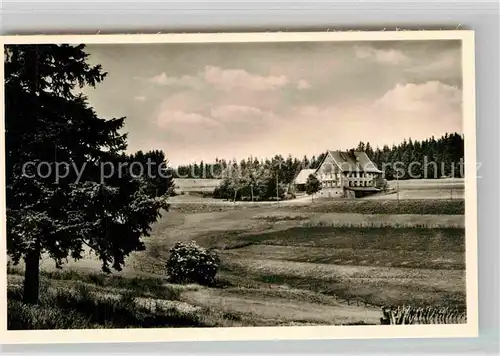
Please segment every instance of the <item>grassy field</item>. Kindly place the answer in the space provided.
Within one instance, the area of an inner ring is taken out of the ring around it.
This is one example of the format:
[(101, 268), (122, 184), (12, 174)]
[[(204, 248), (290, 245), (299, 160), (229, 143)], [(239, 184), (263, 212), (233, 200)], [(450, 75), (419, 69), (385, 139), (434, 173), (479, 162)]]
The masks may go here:
[(188, 214), (208, 212), (218, 212), (242, 210), (252, 210), (270, 208), (293, 212), (328, 213), (338, 213), (392, 215), (410, 214), (419, 215), (463, 215), (465, 212), (465, 201), (461, 199), (448, 200), (410, 199), (397, 201), (396, 199), (381, 200), (367, 199), (338, 200), (318, 199), (313, 202), (310, 197), (306, 197), (298, 199), (280, 202), (278, 205), (276, 202), (232, 202), (208, 198), (188, 196), (183, 195), (174, 197), (169, 200), (174, 210)]
[[(398, 188), (399, 192), (399, 199), (406, 199), (429, 200), (444, 199), (448, 200), (459, 199), (464, 199), (464, 180), (460, 178), (448, 178), (446, 179), (417, 179), (401, 180), (397, 182), (393, 180), (388, 182), (390, 188), (394, 189)], [(178, 178), (174, 180), (176, 187), (176, 192), (179, 193), (183, 192), (189, 194), (211, 194), (221, 181), (220, 179), (186, 179)], [(387, 200), (394, 200), (398, 199), (398, 194), (390, 194), (386, 195), (378, 195), (366, 198), (364, 199)]]
[(221, 183), (221, 179), (197, 179), (179, 178), (174, 179), (174, 183), (176, 187), (175, 191), (178, 193), (184, 192), (185, 193), (213, 193), (214, 189)]
[[(80, 261), (70, 261), (63, 272), (56, 271), (52, 262), (45, 258), (42, 264), (42, 304), (37, 307), (25, 307), (20, 301), (21, 271), (12, 269), (9, 278), (9, 327), (15, 328), (21, 325), (36, 325), (40, 327), (93, 327), (265, 326), (272, 325), (379, 324), (382, 306), (402, 304), (444, 306), (465, 309), (465, 240), (463, 200), (383, 201), (361, 200), (356, 201), (320, 201), (303, 205), (269, 204), (174, 204), (153, 227), (152, 236), (145, 240), (147, 250), (130, 255), (123, 271), (112, 276), (99, 275), (99, 261), (91, 255)], [(165, 279), (165, 265), (169, 249), (176, 241), (192, 241), (219, 251), (222, 262), (216, 285), (209, 287), (169, 284)]]

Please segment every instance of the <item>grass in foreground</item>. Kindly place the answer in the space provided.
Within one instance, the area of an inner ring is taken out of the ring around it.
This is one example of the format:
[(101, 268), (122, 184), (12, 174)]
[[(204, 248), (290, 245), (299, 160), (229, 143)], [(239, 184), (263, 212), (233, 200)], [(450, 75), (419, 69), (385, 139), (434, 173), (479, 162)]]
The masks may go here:
[[(10, 283), (8, 290), (8, 310), (7, 314), (9, 330), (60, 329), (123, 328), (180, 327), (204, 327), (223, 326), (228, 323), (228, 318), (235, 320), (235, 316), (212, 313), (208, 309), (188, 305), (179, 301), (179, 291), (175, 285), (158, 287), (152, 290), (153, 279), (110, 277), (97, 277), (98, 275), (69, 271), (67, 272), (44, 273), (41, 279), (40, 301), (38, 305), (27, 305), (22, 302), (22, 288), (20, 284)], [(103, 286), (105, 280), (112, 281), (111, 285)], [(163, 285), (163, 281), (159, 279), (155, 281), (159, 286)]]

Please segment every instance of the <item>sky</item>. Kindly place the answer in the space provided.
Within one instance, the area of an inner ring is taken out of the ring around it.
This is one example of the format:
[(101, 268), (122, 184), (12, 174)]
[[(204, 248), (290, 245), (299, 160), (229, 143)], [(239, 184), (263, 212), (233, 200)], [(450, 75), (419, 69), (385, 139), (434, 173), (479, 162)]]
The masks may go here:
[(216, 157), (239, 160), (250, 156), (260, 158), (291, 154), (295, 157), (312, 156), (330, 150), (354, 148), (360, 141), (369, 142), (373, 147), (397, 144), (408, 138), (420, 140), (450, 132), (462, 133), (462, 78), (460, 41), (429, 41), (353, 42), (251, 43), (139, 44), (100, 44), (86, 45), (90, 64), (100, 64), (109, 76), (95, 88), (85, 88), (84, 92), (101, 118), (126, 117), (124, 131), (128, 133), (128, 151), (162, 149), (172, 166), (202, 161), (214, 162)]

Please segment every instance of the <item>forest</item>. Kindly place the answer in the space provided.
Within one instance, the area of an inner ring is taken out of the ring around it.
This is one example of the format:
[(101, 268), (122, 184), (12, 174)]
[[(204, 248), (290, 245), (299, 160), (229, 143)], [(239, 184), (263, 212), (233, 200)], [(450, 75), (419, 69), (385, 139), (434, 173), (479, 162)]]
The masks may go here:
[[(283, 197), (289, 186), (301, 169), (315, 169), (320, 165), (326, 153), (322, 152), (309, 158), (306, 154), (302, 158), (294, 157), (290, 154), (286, 157), (280, 155), (260, 160), (253, 157), (249, 157), (239, 162), (235, 159), (229, 160), (216, 158), (214, 163), (202, 162), (180, 166), (173, 173), (175, 178), (194, 178), (224, 179), (221, 185), (214, 193), (215, 197), (238, 199), (246, 197), (250, 199), (257, 198), (265, 199)], [(364, 151), (369, 157), (384, 173), (387, 180), (418, 178), (436, 179), (444, 176), (451, 177), (459, 177), (463, 175), (464, 140), (463, 135), (457, 133), (447, 134), (437, 139), (434, 137), (421, 141), (409, 139), (404, 139), (400, 144), (373, 148), (369, 142), (359, 142), (357, 147), (344, 149), (344, 151)]]
[[(458, 168), (460, 163), (464, 156), (464, 142), (463, 135), (457, 133), (447, 134), (437, 139), (433, 138), (421, 141), (408, 139), (397, 145), (379, 147), (373, 148), (369, 142), (360, 142), (357, 147), (345, 149), (345, 151), (354, 150), (366, 152), (369, 157), (379, 168), (384, 170), (388, 180), (394, 179), (394, 170), (398, 169), (400, 173), (399, 179), (418, 178), (439, 178), (443, 176), (458, 177), (462, 174)], [(201, 162), (192, 164), (178, 166), (173, 172), (174, 178), (205, 178), (212, 179), (223, 178), (231, 167), (244, 171), (248, 169), (264, 169), (273, 170), (279, 167), (281, 178), (285, 183), (291, 183), (300, 170), (309, 168), (314, 169), (320, 165), (325, 155), (325, 151), (309, 158), (306, 154), (301, 158), (293, 157), (289, 154), (286, 158), (281, 155), (277, 155), (271, 158), (261, 159), (250, 157), (239, 162), (234, 159), (229, 160), (216, 158), (214, 163)], [(425, 177), (423, 170), (425, 162), (429, 163), (434, 162), (438, 165), (428, 164), (428, 171)], [(422, 166), (416, 165), (410, 166), (411, 162), (419, 162)]]

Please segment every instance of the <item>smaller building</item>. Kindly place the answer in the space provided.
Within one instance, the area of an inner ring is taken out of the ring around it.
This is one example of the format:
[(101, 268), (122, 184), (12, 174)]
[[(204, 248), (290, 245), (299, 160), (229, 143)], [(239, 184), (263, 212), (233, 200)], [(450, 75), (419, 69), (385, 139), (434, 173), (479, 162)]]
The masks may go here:
[(293, 184), (294, 184), (295, 191), (300, 192), (304, 192), (305, 190), (306, 183), (308, 178), (311, 174), (314, 175), (316, 171), (316, 169), (302, 169), (296, 177)]

